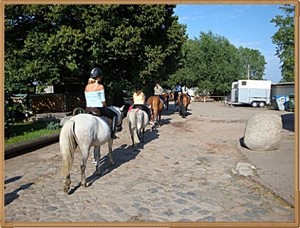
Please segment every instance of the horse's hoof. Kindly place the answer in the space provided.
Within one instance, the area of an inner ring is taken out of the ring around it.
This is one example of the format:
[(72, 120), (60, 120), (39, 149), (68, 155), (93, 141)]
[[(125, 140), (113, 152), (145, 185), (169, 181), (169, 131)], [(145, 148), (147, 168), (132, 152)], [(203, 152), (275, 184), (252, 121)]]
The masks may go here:
[(64, 190), (63, 188), (64, 193), (69, 194), (70, 187), (66, 186), (65, 185)]
[(87, 187), (88, 187), (87, 183), (81, 183), (81, 186), (86, 188)]

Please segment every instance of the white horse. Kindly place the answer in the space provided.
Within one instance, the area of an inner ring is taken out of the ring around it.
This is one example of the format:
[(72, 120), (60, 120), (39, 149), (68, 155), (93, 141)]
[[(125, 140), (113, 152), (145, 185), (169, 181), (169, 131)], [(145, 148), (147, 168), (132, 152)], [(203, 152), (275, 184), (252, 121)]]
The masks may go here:
[(145, 129), (149, 121), (149, 118), (147, 114), (144, 110), (137, 108), (133, 108), (135, 109), (132, 109), (127, 113), (129, 128), (132, 141), (132, 145), (133, 147), (137, 145), (140, 141), (144, 142), (144, 135)]
[[(81, 186), (87, 187), (85, 172), (86, 164), (89, 154), (91, 147), (94, 147), (94, 157), (96, 164), (96, 174), (100, 175), (100, 146), (108, 142), (108, 153), (110, 165), (115, 165), (112, 156), (112, 151), (113, 139), (111, 139), (111, 128), (106, 118), (92, 115), (87, 113), (83, 113), (72, 117), (71, 119), (65, 122), (62, 128), (60, 133), (59, 140), (60, 149), (62, 157), (62, 165), (61, 174), (66, 177), (64, 187), (64, 192), (69, 193), (71, 182), (70, 173), (73, 163), (74, 157), (74, 153), (78, 145), (81, 149), (82, 155), (81, 165), (80, 163), (81, 171)], [(121, 108), (111, 106), (109, 108), (116, 112), (118, 116), (118, 126), (121, 127), (123, 118), (124, 118), (123, 111), (124, 106)]]

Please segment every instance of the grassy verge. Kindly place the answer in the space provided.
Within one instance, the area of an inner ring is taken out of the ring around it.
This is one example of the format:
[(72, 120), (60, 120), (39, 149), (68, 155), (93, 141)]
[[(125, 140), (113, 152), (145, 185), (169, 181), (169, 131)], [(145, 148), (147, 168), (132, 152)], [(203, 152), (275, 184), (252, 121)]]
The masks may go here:
[(13, 144), (22, 142), (40, 137), (56, 133), (59, 133), (60, 129), (59, 125), (60, 124), (51, 122), (52, 123), (39, 122), (37, 123), (20, 123), (16, 124), (10, 128), (9, 132), (9, 136), (5, 140), (5, 145), (11, 145)]

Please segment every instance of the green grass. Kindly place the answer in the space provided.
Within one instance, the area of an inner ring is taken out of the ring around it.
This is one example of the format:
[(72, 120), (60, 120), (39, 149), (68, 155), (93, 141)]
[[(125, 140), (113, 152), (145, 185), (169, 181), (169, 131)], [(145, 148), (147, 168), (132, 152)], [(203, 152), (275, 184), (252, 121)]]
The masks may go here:
[(5, 145), (11, 145), (17, 143), (23, 142), (29, 140), (59, 132), (61, 128), (58, 128), (57, 124), (52, 123), (38, 122), (36, 123), (18, 123), (12, 126), (9, 130), (9, 137), (5, 139)]

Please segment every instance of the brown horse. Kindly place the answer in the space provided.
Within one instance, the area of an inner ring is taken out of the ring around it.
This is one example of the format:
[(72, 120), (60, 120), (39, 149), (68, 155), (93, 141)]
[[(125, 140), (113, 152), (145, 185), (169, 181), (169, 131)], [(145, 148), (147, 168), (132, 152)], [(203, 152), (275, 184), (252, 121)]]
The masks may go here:
[(175, 93), (171, 92), (169, 94), (169, 101), (174, 101), (174, 94)]
[(153, 121), (152, 130), (157, 126), (160, 126), (161, 117), (161, 113), (163, 109), (164, 105), (162, 99), (158, 96), (150, 96), (147, 101), (147, 103), (150, 107), (152, 114), (151, 119), (152, 123)]
[(187, 94), (179, 93), (178, 96), (178, 103), (179, 109), (179, 113), (184, 119), (187, 115), (187, 110), (188, 106), (190, 103), (190, 98)]
[(168, 110), (169, 104), (169, 93), (162, 93), (161, 97), (163, 98), (163, 101), (166, 108), (166, 110)]

